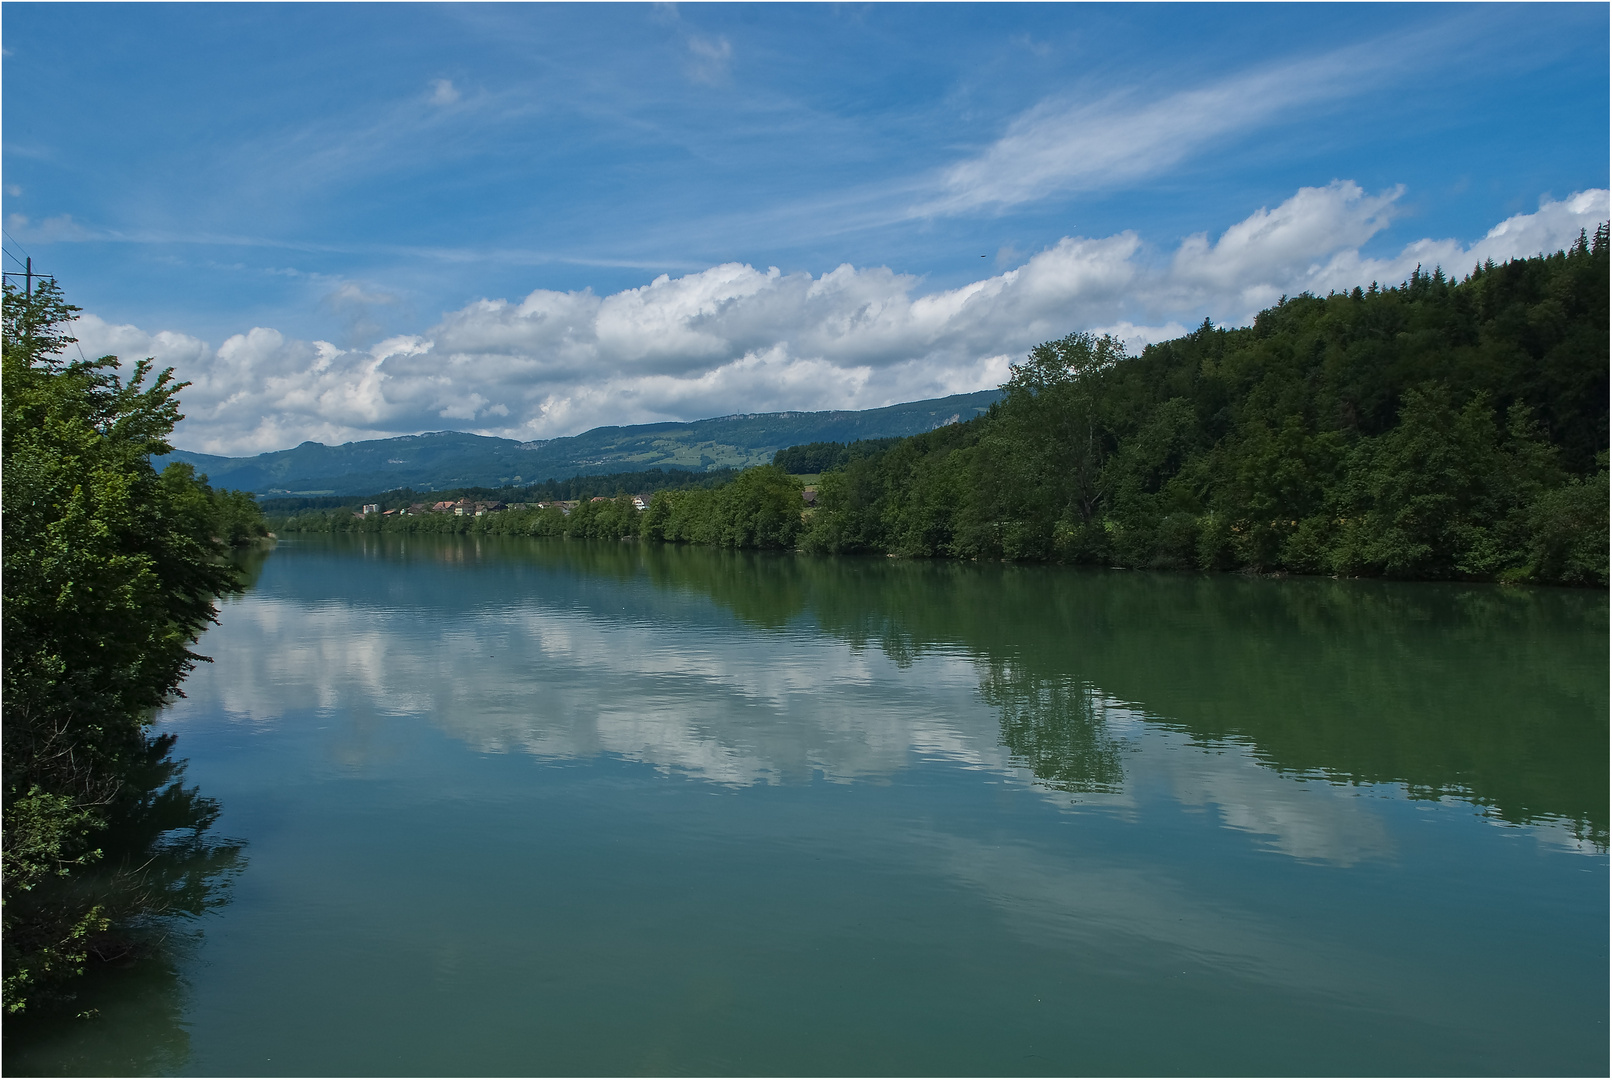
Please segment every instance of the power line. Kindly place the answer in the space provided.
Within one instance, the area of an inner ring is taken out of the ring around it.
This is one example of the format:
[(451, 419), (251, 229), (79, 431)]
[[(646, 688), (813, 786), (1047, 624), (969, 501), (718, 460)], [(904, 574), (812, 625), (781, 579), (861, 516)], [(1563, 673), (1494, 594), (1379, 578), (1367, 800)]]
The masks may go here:
[(32, 261), (30, 256), (24, 263), (25, 268), (22, 272), (14, 271), (0, 273), (0, 278), (24, 277), (25, 281), (25, 296), (31, 297), (33, 279), (37, 277), (54, 281), (54, 275), (49, 275), (42, 273), (35, 273), (32, 268)]
[[(23, 252), (24, 256), (28, 256), (28, 253), (21, 243), (9, 234), (9, 232), (0, 227), (0, 234), (3, 234), (5, 238), (10, 240), (17, 248)], [(11, 256), (15, 259), (15, 255)]]
[[(20, 243), (1, 227), (0, 232), (24, 253), (25, 258), (19, 261), (16, 255), (8, 251), (3, 252), (25, 268), (21, 271), (7, 271), (0, 274), (0, 279), (20, 277), (25, 278), (25, 296), (31, 298), (32, 282), (35, 277), (56, 283), (55, 274), (37, 273), (32, 269), (32, 260)], [(88, 363), (81, 345), (75, 337), (73, 343), (83, 362)]]
[(43, 277), (47, 275), (35, 275), (32, 269), (31, 257), (21, 243), (7, 231), (0, 227), (0, 233), (14, 245), (17, 249), (22, 251), (24, 259), (19, 261), (14, 253), (6, 252), (14, 260), (24, 267), (23, 272), (4, 272), (0, 277), (12, 277), (21, 276), (25, 278), (25, 295), (31, 296), (32, 279), (36, 276)]
[(7, 272), (0, 274), (0, 278), (20, 276), (25, 278), (25, 296), (31, 297), (33, 279), (37, 276), (43, 278), (48, 277), (54, 282), (54, 275), (34, 274), (31, 257), (19, 242), (0, 226), (0, 232), (24, 253), (24, 260), (17, 260), (16, 255), (8, 252), (14, 261), (19, 261), (24, 268), (23, 272)]

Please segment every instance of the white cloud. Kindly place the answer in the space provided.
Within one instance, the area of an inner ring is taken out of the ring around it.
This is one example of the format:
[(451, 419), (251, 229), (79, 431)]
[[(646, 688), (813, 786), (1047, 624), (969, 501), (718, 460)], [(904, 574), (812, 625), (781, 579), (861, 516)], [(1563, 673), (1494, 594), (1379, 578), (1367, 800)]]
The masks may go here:
[(1150, 99), (1134, 91), (1092, 100), (1047, 99), (1015, 119), (998, 140), (976, 156), (946, 168), (939, 176), (936, 193), (913, 209), (918, 215), (946, 215), (1033, 202), (1056, 194), (1101, 188), (1161, 172), (1202, 149), (1257, 129), (1301, 108), (1354, 93), (1372, 81), (1373, 74), (1391, 62), (1389, 48), (1349, 48), (1300, 62), (1248, 73)]
[[(841, 266), (820, 275), (728, 263), (609, 295), (538, 290), (517, 301), (482, 299), (447, 314), (430, 330), (344, 351), (326, 342), (300, 342), (259, 326), (214, 348), (181, 333), (152, 334), (85, 315), (77, 330), (88, 355), (154, 356), (194, 384), (182, 394), (186, 416), (175, 438), (186, 449), (225, 454), (255, 453), (310, 440), (335, 442), (449, 428), (526, 439), (572, 434), (596, 425), (694, 419), (736, 412), (869, 407), (996, 386), (1032, 345), (1080, 329), (1113, 332), (1133, 348), (1180, 334), (1207, 316), (1222, 324), (1241, 323), (1282, 295), (1402, 281), (1418, 263), (1460, 275), (1477, 262), (1557, 249), (1608, 217), (1608, 191), (1579, 192), (1503, 222), (1474, 244), (1423, 238), (1388, 256), (1369, 257), (1361, 250), (1393, 217), (1400, 190), (1369, 194), (1350, 181), (1301, 190), (1275, 208), (1262, 208), (1218, 235), (1190, 235), (1172, 252), (1158, 253), (1130, 230), (1102, 238), (1066, 237), (1009, 270), (951, 289), (925, 291), (922, 279), (883, 267)], [(350, 283), (335, 293), (347, 301), (378, 302), (380, 298)]]
[(7, 218), (9, 228), (23, 235), (29, 243), (71, 242), (88, 240), (96, 238), (94, 233), (77, 222), (67, 213), (35, 222), (22, 213), (10, 213)]
[(450, 105), (460, 101), (461, 93), (454, 85), (451, 80), (444, 78), (439, 78), (430, 81), (431, 92), (428, 99), (431, 104), (442, 106)]
[(397, 299), (395, 295), (378, 290), (370, 290), (356, 282), (349, 281), (343, 283), (327, 295), (326, 300), (331, 305), (339, 308), (362, 307), (372, 305), (383, 305), (395, 303)]
[(1575, 193), (1560, 201), (1542, 200), (1540, 210), (1532, 214), (1518, 214), (1498, 224), (1468, 252), (1468, 258), (1501, 260), (1514, 257), (1539, 254), (1560, 249), (1581, 230), (1593, 232), (1596, 223), (1607, 218), (1607, 191), (1592, 190)]
[(1212, 245), (1206, 233), (1190, 236), (1179, 246), (1172, 263), (1174, 284), (1183, 291), (1178, 305), (1222, 295), (1234, 288), (1241, 308), (1255, 311), (1283, 292), (1317, 291), (1363, 283), (1355, 278), (1359, 248), (1388, 225), (1402, 187), (1370, 197), (1353, 182), (1336, 181), (1324, 188), (1304, 188), (1274, 210), (1263, 208), (1230, 228)]
[(729, 73), (733, 54), (732, 46), (726, 37), (720, 36), (713, 39), (692, 36), (686, 41), (691, 57), (688, 68), (689, 77), (696, 82), (711, 85), (724, 81)]

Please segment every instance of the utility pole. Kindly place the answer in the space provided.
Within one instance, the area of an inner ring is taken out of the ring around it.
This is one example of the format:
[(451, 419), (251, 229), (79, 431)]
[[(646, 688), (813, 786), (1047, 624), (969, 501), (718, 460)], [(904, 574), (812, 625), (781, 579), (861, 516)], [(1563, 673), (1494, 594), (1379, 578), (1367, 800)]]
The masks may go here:
[(9, 281), (17, 277), (24, 277), (24, 300), (31, 303), (33, 279), (37, 276), (42, 280), (53, 279), (53, 275), (42, 273), (36, 274), (33, 269), (31, 256), (23, 259), (24, 270), (20, 272), (12, 271), (6, 271), (0, 275)]

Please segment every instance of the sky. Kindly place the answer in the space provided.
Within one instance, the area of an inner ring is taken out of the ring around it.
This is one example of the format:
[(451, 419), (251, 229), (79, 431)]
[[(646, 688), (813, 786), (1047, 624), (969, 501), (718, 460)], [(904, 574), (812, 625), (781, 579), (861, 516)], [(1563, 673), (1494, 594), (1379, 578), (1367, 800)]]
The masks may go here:
[(152, 356), (187, 381), (177, 447), (230, 455), (444, 429), (540, 440), (595, 427), (766, 411), (863, 408), (998, 386), (1034, 344), (1077, 331), (1116, 334), (1134, 350), (1202, 324), (1239, 325), (1283, 295), (1401, 281), (1419, 264), (1464, 274), (1477, 262), (1554, 250), (1609, 217), (1608, 5), (1014, 5), (34, 4), (0, 6), (0, 200), (8, 272), (29, 256), (83, 311), (76, 330), (85, 355)]

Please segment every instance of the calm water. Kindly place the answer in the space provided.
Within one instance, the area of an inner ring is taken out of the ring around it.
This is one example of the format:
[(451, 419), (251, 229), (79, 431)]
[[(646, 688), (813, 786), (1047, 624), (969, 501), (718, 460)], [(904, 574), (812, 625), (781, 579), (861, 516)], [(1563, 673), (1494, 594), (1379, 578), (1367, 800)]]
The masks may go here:
[(1608, 1067), (1608, 606), (1602, 593), (832, 560), (555, 541), (360, 540), (283, 543), (200, 646), (212, 657), (161, 721), (191, 762), (190, 779), (226, 807), (217, 830), (247, 843), (231, 900), (161, 962), (125, 971), (96, 995), (100, 1018), (8, 1041), (7, 1072), (232, 1074), (1035, 1073), (1606, 1074)]

